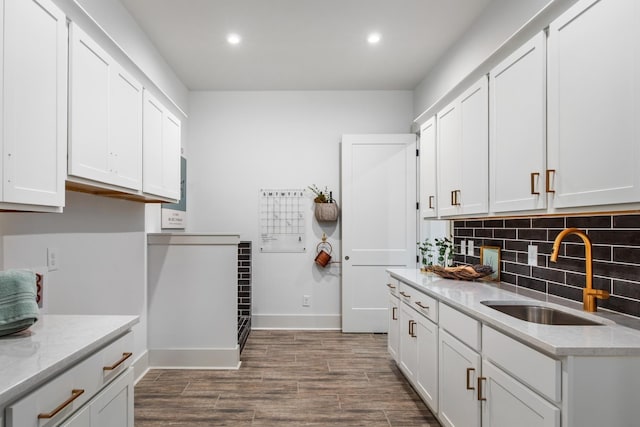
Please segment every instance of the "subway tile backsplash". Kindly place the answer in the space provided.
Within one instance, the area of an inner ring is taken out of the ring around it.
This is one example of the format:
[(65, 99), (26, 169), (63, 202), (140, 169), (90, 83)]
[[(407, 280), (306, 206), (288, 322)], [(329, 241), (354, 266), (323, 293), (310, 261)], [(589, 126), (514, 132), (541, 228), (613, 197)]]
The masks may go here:
[[(553, 241), (561, 230), (568, 227), (577, 227), (586, 232), (592, 241), (593, 257), (594, 288), (608, 290), (611, 294), (609, 299), (596, 301), (599, 307), (634, 316), (640, 317), (640, 214), (581, 216), (458, 220), (454, 221), (455, 261), (459, 263), (476, 264), (480, 262), (480, 246), (499, 246), (501, 250), (501, 281), (577, 301), (582, 301), (582, 290), (585, 280), (584, 244), (577, 236), (568, 236), (563, 240), (557, 264), (550, 262)], [(459, 253), (461, 240), (474, 240), (474, 256)], [(537, 266), (528, 266), (528, 245), (536, 245), (538, 249)]]

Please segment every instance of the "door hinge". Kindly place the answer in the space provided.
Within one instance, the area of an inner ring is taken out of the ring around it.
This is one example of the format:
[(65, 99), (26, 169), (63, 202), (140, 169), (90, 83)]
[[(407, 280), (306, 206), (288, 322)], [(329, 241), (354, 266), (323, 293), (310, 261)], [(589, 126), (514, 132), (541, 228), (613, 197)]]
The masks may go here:
[(420, 259), (419, 260), (419, 255), (416, 255), (416, 263), (419, 263)]
[(419, 210), (420, 208), (419, 202), (416, 202), (416, 210)]
[(419, 149), (416, 149), (416, 157), (419, 157)]

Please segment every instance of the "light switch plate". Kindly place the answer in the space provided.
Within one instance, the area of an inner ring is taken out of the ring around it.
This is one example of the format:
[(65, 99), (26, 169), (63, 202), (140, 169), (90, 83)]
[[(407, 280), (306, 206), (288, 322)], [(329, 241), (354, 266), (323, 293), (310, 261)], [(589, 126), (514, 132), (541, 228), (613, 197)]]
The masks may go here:
[(536, 266), (538, 265), (537, 261), (538, 249), (537, 245), (529, 245), (528, 248), (528, 265), (532, 266)]
[(469, 240), (467, 243), (467, 255), (472, 256), (474, 255), (474, 242), (473, 240)]

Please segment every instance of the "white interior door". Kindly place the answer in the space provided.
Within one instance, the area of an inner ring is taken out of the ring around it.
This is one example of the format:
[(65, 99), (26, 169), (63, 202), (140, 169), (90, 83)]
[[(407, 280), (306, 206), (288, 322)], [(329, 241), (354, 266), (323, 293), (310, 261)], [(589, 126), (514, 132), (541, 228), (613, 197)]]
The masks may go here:
[(388, 296), (386, 284), (386, 269), (392, 267), (416, 267), (416, 223), (417, 219), (416, 168), (416, 134), (386, 134), (382, 135), (342, 135), (341, 175), (342, 213), (342, 328), (343, 332), (387, 332)]

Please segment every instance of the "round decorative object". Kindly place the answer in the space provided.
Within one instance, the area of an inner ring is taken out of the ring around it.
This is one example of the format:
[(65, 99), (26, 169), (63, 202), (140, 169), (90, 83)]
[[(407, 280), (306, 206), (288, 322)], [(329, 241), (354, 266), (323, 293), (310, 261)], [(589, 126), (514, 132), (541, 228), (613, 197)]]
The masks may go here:
[(475, 280), (484, 277), (493, 273), (493, 269), (489, 266), (483, 265), (475, 265), (471, 266), (467, 265), (467, 266), (448, 267), (436, 266), (430, 266), (425, 270), (428, 272), (432, 272), (443, 278), (461, 280)]
[(338, 205), (335, 203), (315, 203), (315, 216), (318, 221), (335, 221), (338, 219), (339, 213)]

